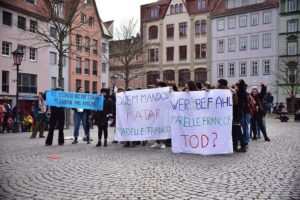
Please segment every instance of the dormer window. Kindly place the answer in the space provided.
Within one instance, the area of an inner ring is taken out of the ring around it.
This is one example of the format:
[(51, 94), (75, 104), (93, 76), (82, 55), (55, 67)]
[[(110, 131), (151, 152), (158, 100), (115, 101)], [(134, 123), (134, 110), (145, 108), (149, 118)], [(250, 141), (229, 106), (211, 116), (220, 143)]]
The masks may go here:
[(64, 9), (64, 5), (63, 1), (58, 0), (54, 2), (53, 8), (55, 16), (59, 17), (63, 17)]
[(152, 9), (151, 7), (150, 13), (150, 17), (153, 18), (157, 18), (159, 15), (159, 7), (153, 7)]
[(206, 0), (197, 0), (197, 6), (198, 10), (201, 10), (206, 8)]

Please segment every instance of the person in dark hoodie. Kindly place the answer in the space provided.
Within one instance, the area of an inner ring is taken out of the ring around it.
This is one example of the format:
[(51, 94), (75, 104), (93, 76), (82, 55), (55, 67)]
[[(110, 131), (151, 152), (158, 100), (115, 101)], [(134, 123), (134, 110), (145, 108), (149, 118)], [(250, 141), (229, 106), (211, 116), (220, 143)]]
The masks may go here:
[[(52, 106), (51, 108), (50, 106), (50, 121), (48, 135), (46, 139), (45, 144), (47, 146), (51, 146), (53, 141), (53, 139), (54, 129), (56, 128), (56, 124), (59, 130), (58, 143), (60, 145), (64, 145), (64, 134), (63, 129), (64, 131), (65, 115), (64, 108), (56, 107)], [(57, 87), (56, 91), (62, 91), (62, 89), (58, 88)]]
[(109, 95), (109, 89), (102, 88), (100, 92), (104, 96), (103, 109), (102, 111), (98, 111), (94, 112), (94, 117), (95, 123), (98, 127), (98, 142), (96, 146), (97, 147), (103, 146), (102, 145), (102, 136), (104, 133), (104, 147), (108, 146), (107, 145), (108, 131), (108, 115), (113, 113), (112, 112), (113, 103)]

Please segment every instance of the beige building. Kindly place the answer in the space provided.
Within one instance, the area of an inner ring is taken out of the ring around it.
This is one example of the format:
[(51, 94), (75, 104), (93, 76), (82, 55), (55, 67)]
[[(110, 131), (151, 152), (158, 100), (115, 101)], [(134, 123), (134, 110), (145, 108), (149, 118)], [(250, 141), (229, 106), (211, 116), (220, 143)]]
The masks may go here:
[(209, 10), (214, 7), (217, 1), (211, 0), (161, 0), (154, 3), (143, 5), (141, 7), (141, 31), (145, 48), (144, 55), (144, 59), (145, 63), (144, 68), (146, 72), (146, 84), (151, 85), (155, 84), (157, 80), (174, 81), (180, 86), (184, 86), (187, 81), (192, 80), (199, 82), (204, 82), (208, 79), (210, 71), (208, 54), (210, 46), (208, 42), (210, 33), (209, 20)]

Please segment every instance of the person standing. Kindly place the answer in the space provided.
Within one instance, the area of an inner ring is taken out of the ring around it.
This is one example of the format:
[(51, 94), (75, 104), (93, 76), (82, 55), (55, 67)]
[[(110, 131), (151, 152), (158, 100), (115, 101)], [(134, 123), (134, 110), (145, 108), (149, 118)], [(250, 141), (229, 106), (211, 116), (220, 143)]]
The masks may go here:
[[(88, 118), (89, 112), (90, 111), (78, 108), (77, 108), (76, 108), (72, 110), (74, 110), (74, 142), (73, 140), (72, 144), (77, 144), (78, 142), (79, 131), (81, 122), (82, 122), (84, 131), (85, 133), (87, 144), (90, 144), (90, 138), (89, 131)], [(76, 91), (77, 92), (81, 92), (81, 87), (78, 87)]]
[(102, 88), (101, 91), (101, 95), (103, 95), (104, 96), (103, 109), (102, 111), (96, 111), (94, 114), (94, 116), (95, 122), (98, 127), (98, 142), (96, 146), (97, 147), (103, 146), (102, 145), (102, 136), (104, 133), (104, 147), (108, 146), (107, 145), (108, 131), (108, 115), (112, 113), (112, 111), (111, 109), (113, 104), (110, 98), (109, 97), (109, 89), (106, 89)]
[[(48, 134), (46, 139), (45, 144), (47, 146), (51, 146), (53, 141), (53, 137), (54, 131), (57, 125), (59, 131), (58, 142), (59, 145), (64, 145), (64, 134), (63, 129), (64, 131), (65, 115), (64, 108), (56, 107), (52, 106), (51, 108), (50, 106), (50, 121)], [(62, 89), (58, 88), (57, 87), (56, 91), (62, 91)]]
[(45, 122), (47, 109), (44, 97), (44, 94), (41, 92), (40, 92), (38, 97), (38, 101), (34, 107), (33, 114), (34, 112), (34, 120), (35, 118), (34, 125), (32, 130), (32, 134), (30, 138), (36, 138), (38, 130), (39, 132), (39, 136), (40, 138), (44, 138), (45, 137), (44, 134)]

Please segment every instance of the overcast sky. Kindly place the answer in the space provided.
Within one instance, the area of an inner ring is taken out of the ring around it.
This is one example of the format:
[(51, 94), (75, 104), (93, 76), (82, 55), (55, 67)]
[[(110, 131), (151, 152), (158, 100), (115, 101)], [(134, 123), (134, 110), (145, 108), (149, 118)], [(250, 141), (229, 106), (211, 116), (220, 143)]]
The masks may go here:
[(141, 5), (157, 1), (158, 0), (96, 0), (98, 9), (100, 16), (103, 21), (107, 21), (114, 20), (114, 27), (117, 28), (121, 25), (119, 24), (127, 23), (132, 18), (133, 18), (138, 21), (138, 25), (137, 29), (139, 30), (140, 14), (140, 7)]

